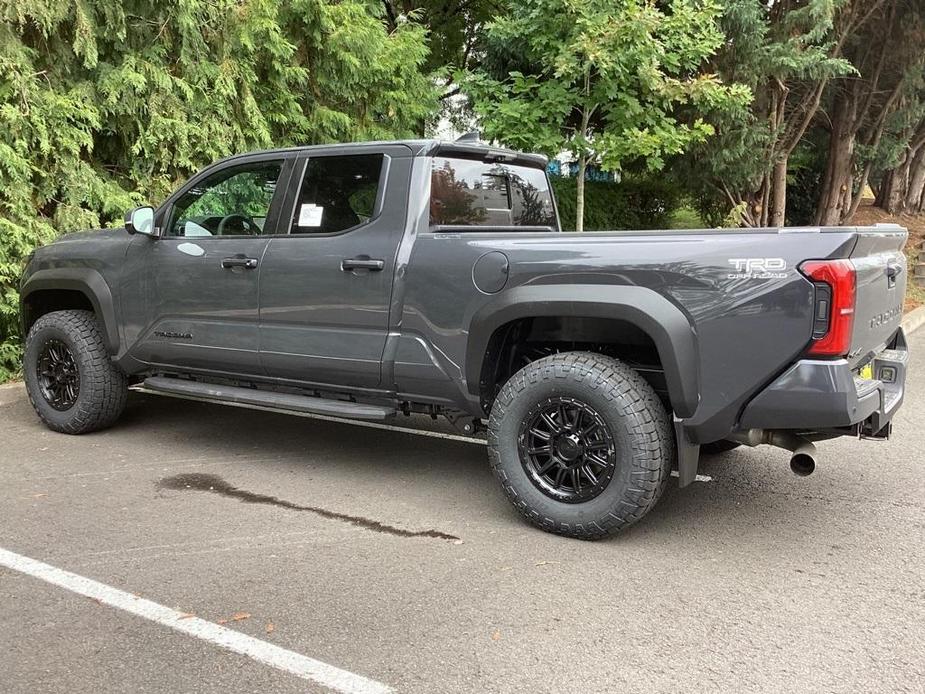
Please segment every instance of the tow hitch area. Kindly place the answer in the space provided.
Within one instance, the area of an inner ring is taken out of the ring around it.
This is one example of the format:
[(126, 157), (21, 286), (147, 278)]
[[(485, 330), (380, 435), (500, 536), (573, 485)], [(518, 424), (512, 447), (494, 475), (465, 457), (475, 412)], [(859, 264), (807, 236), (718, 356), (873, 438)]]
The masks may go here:
[(856, 425), (858, 439), (870, 439), (889, 440), (891, 433), (892, 423), (888, 422), (877, 430), (874, 430), (874, 425), (871, 419)]

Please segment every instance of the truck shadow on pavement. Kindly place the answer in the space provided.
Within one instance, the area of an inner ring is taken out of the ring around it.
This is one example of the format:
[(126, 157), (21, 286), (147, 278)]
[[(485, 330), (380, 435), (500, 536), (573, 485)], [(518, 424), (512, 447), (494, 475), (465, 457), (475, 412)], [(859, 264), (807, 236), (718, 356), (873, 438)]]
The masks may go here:
[[(284, 465), (295, 470), (334, 476), (350, 485), (364, 484), (374, 489), (394, 490), (401, 487), (404, 497), (439, 499), (441, 504), (453, 504), (461, 517), (491, 517), (488, 523), (523, 529), (530, 527), (507, 502), (489, 468), (483, 445), (421, 436), (412, 432), (372, 429), (356, 425), (138, 394), (132, 396), (124, 420), (116, 429), (144, 427), (152, 417), (158, 422), (159, 434), (181, 437), (185, 447), (207, 445), (210, 456), (238, 456), (247, 451), (242, 463), (272, 470)], [(677, 479), (672, 476), (662, 500), (643, 521), (603, 542), (649, 542), (653, 534), (690, 533), (692, 523), (704, 534), (717, 525), (734, 523), (744, 504), (761, 508), (763, 489), (754, 487), (737, 490), (733, 499), (712, 490), (728, 465), (747, 465), (735, 453), (703, 457), (703, 472), (714, 477), (713, 482), (698, 482), (683, 490), (677, 489)], [(393, 528), (386, 523), (341, 513), (315, 505), (306, 506), (234, 487), (223, 478), (199, 472), (168, 477), (158, 483), (159, 489), (209, 492), (251, 503), (264, 503), (362, 524), (366, 521)], [(440, 529), (422, 534), (449, 540), (457, 537)], [(572, 542), (537, 531), (537, 535), (558, 542)], [(415, 533), (397, 529), (396, 534), (409, 536)]]
[[(320, 516), (392, 535), (456, 541), (464, 533), (511, 532), (522, 538), (525, 531), (539, 544), (573, 542), (529, 527), (504, 497), (488, 465), (484, 446), (390, 430), (380, 430), (340, 423), (133, 393), (122, 419), (111, 429), (75, 438), (50, 434), (64, 446), (90, 448), (104, 460), (118, 455), (150, 464), (203, 460), (203, 468), (197, 469), (194, 461), (182, 465), (190, 469), (177, 474), (151, 480), (162, 491), (210, 493), (246, 503), (266, 505)], [(779, 475), (756, 463), (751, 452), (732, 452), (703, 458), (700, 472), (713, 478), (711, 482), (697, 482), (682, 491), (672, 477), (661, 501), (643, 521), (602, 542), (634, 546), (679, 536), (709, 538), (734, 532), (739, 536), (764, 537), (770, 526), (785, 531), (817, 524), (820, 515), (803, 498), (810, 490), (792, 485), (782, 463)], [(438, 508), (445, 527), (412, 531), (350, 507), (350, 498), (376, 494), (379, 500), (394, 498), (399, 508), (416, 508), (418, 504)], [(23, 393), (3, 409), (13, 436), (33, 436), (32, 432), (45, 432)], [(246, 490), (239, 479), (215, 474), (214, 465), (235, 469), (236, 478), (246, 469), (258, 476), (266, 472), (269, 490), (255, 484)], [(288, 499), (266, 493), (279, 486), (280, 474), (306, 480), (307, 489), (295, 490)], [(313, 489), (350, 489), (323, 506), (312, 502)], [(854, 522), (848, 515), (841, 519), (829, 516), (828, 522)], [(793, 532), (794, 543), (800, 541), (801, 534)]]

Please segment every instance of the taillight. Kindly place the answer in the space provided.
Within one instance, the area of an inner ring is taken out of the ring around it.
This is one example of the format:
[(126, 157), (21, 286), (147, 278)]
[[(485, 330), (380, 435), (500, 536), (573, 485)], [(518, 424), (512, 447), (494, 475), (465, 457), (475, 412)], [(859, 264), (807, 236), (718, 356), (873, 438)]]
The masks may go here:
[(850, 350), (856, 298), (856, 273), (853, 265), (849, 259), (838, 259), (834, 260), (807, 261), (801, 264), (800, 271), (813, 282), (815, 288), (813, 338), (807, 351), (809, 355), (826, 356), (845, 356)]

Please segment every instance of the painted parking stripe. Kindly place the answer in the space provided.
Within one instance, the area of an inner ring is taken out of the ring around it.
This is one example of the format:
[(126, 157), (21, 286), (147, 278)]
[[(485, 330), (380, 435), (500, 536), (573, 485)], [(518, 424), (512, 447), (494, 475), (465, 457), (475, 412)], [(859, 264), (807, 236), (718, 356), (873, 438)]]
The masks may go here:
[(70, 591), (208, 642), (225, 649), (251, 658), (256, 661), (344, 694), (385, 694), (394, 690), (378, 682), (199, 618), (190, 616), (154, 602), (13, 552), (0, 548), (0, 565), (47, 582)]

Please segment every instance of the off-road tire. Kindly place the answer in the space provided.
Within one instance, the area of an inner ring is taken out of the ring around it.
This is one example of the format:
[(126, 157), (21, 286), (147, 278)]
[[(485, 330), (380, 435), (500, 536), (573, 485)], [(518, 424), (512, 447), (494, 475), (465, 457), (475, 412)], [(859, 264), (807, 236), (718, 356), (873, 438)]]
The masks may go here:
[[(104, 342), (101, 327), (93, 312), (82, 310), (62, 310), (43, 315), (32, 326), (27, 337), (23, 366), (24, 378), (31, 403), (41, 420), (53, 431), (70, 434), (82, 434), (105, 428), (113, 424), (123, 412), (127, 396), (127, 379), (123, 372), (113, 364)], [(37, 369), (39, 356), (44, 344), (50, 340), (57, 340), (67, 346), (74, 358), (79, 376), (79, 390), (75, 403), (67, 410), (57, 410), (42, 396)]]
[(741, 444), (737, 442), (726, 440), (719, 440), (706, 444), (702, 444), (700, 447), (701, 453), (709, 455), (716, 455), (724, 453), (739, 447)]
[[(675, 457), (675, 446), (668, 414), (652, 387), (635, 371), (617, 359), (589, 352), (572, 352), (552, 355), (532, 362), (514, 375), (501, 389), (492, 407), (488, 427), (488, 450), (491, 467), (501, 482), (503, 490), (518, 511), (533, 524), (549, 532), (582, 539), (598, 539), (626, 528), (639, 520), (651, 510), (665, 489)], [(604, 490), (595, 497), (579, 503), (567, 503), (552, 498), (540, 490), (529, 478), (521, 460), (518, 437), (523, 420), (537, 404), (551, 397), (574, 398), (592, 407), (608, 425), (614, 439), (617, 468)]]

